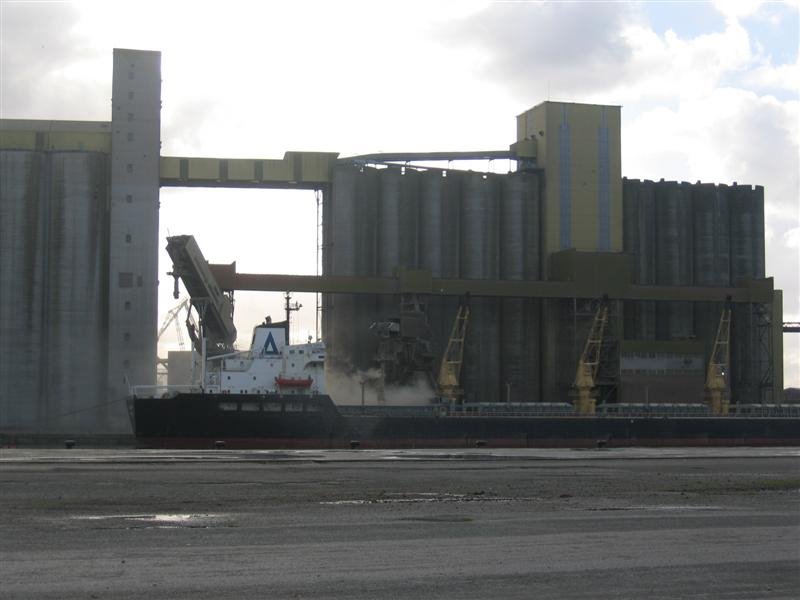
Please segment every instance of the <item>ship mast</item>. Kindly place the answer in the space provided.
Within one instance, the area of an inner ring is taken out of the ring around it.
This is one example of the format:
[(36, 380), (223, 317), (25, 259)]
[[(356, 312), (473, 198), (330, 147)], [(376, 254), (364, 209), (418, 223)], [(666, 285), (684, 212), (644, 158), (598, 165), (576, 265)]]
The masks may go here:
[(287, 291), (284, 296), (285, 300), (286, 325), (285, 332), (285, 343), (288, 345), (290, 342), (290, 332), (289, 334), (291, 312), (298, 311), (303, 306), (297, 302), (291, 303), (291, 292)]

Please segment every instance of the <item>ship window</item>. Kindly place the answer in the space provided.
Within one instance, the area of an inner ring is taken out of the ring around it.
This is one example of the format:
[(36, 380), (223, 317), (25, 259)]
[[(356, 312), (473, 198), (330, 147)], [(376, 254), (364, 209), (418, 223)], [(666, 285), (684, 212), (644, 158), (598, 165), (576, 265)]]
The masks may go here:
[(256, 376), (253, 376), (253, 380), (255, 381), (256, 380)]
[(260, 409), (260, 403), (252, 402), (243, 402), (241, 405), (241, 411), (246, 412), (258, 412)]
[(303, 351), (302, 349), (297, 352), (300, 354), (304, 354), (304, 349)]
[(129, 301), (125, 301), (124, 306), (124, 310), (128, 311), (131, 310), (131, 302)]
[(126, 201), (127, 203), (131, 203), (133, 202), (133, 198), (132, 194), (127, 194), (126, 197)]
[(133, 164), (131, 163), (127, 163), (126, 166), (126, 172), (130, 174), (131, 173), (133, 173)]
[(290, 350), (290, 354), (294, 354), (295, 352), (294, 350)]
[(281, 412), (282, 407), (280, 402), (264, 402), (262, 406), (263, 410), (267, 412)]
[(236, 411), (237, 409), (237, 404), (234, 402), (222, 402), (218, 403), (218, 408), (223, 411)]
[(285, 407), (286, 412), (303, 412), (303, 403), (295, 401), (287, 401)]
[(229, 374), (227, 377), (227, 380), (230, 380), (231, 378)]
[(291, 363), (291, 367), (295, 367), (295, 363)]

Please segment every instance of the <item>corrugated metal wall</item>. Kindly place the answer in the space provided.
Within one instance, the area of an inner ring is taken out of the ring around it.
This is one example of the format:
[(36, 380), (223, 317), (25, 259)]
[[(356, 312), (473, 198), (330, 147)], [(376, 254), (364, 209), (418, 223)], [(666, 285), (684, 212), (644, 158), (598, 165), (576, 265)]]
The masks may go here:
[[(539, 176), (533, 172), (502, 175), (457, 171), (419, 171), (394, 167), (380, 169), (341, 165), (334, 168), (332, 188), (324, 201), (324, 222), (323, 271), (329, 275), (391, 276), (395, 267), (430, 269), (434, 277), (477, 279), (538, 279), (540, 272)], [(474, 401), (538, 400), (540, 392), (539, 363), (539, 303), (535, 300), (471, 298), (471, 317), (465, 353), (466, 367), (462, 379), (467, 399)], [(347, 371), (368, 369), (377, 346), (368, 326), (374, 321), (398, 315), (399, 298), (336, 294), (323, 297), (323, 330), (331, 368)], [(428, 306), (432, 343), (438, 356), (445, 349), (459, 299), (431, 297)]]
[[(625, 179), (623, 183), (624, 231), (624, 250), (633, 255), (635, 282), (668, 285), (729, 286), (741, 278), (764, 278), (763, 187), (642, 181)], [(626, 339), (661, 340), (696, 338), (704, 342), (707, 355), (715, 337), (722, 305), (717, 303), (657, 302), (655, 308), (655, 327), (650, 327), (650, 302), (625, 302), (625, 335)], [(767, 365), (767, 353), (758, 348), (757, 322), (749, 305), (736, 305), (732, 325), (731, 376), (732, 400), (746, 402), (759, 402), (758, 383)]]
[(43, 431), (104, 431), (106, 413), (103, 408), (86, 412), (82, 409), (104, 403), (107, 337), (108, 167), (106, 154), (87, 152), (60, 152), (2, 151), (0, 160), (0, 278), (4, 283), (0, 290), (0, 426)]

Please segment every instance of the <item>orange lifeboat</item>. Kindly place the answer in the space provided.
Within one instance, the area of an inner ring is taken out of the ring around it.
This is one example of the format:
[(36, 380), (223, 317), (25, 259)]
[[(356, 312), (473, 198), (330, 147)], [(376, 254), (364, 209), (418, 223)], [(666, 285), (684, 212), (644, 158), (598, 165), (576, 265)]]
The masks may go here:
[(277, 386), (281, 387), (302, 388), (306, 388), (310, 387), (313, 381), (311, 377), (305, 378), (306, 379), (293, 378), (275, 377), (275, 381)]

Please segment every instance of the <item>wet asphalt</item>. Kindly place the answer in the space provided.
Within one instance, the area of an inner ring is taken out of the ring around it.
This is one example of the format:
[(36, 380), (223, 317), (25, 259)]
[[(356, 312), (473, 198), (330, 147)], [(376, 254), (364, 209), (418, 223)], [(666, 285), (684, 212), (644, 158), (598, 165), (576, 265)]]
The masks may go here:
[(0, 598), (460, 598), (800, 598), (800, 449), (700, 449), (397, 451), (248, 451), (41, 450), (1, 449), (0, 458)]

